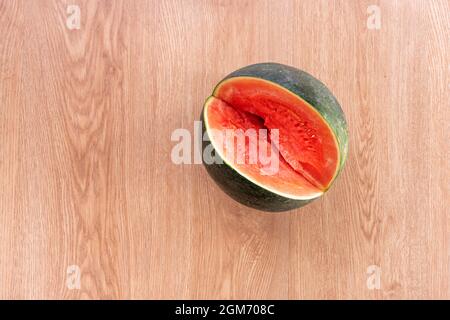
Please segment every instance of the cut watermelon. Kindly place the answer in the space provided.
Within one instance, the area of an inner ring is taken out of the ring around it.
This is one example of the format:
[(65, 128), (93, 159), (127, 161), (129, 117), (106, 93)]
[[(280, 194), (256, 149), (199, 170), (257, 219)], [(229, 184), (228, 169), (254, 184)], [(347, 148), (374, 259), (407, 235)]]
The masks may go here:
[[(299, 207), (321, 196), (330, 186), (343, 166), (347, 152), (347, 130), (344, 115), (339, 105), (328, 89), (322, 83), (305, 72), (279, 64), (268, 63), (249, 66), (232, 73), (217, 85), (211, 97), (206, 100), (202, 115), (204, 129), (217, 155), (224, 163), (206, 164), (209, 173), (225, 192), (241, 203), (258, 209), (270, 211), (281, 211)], [(262, 149), (268, 154), (277, 153), (278, 167), (275, 173), (265, 174), (264, 170), (267, 163), (261, 163), (261, 158), (256, 161), (248, 161), (254, 151)], [(243, 146), (235, 148), (237, 135), (226, 135), (217, 133), (226, 132), (256, 132), (256, 139), (246, 139)], [(245, 159), (244, 163), (235, 159)], [(204, 148), (210, 143), (206, 141)], [(265, 129), (269, 134), (264, 134)]]

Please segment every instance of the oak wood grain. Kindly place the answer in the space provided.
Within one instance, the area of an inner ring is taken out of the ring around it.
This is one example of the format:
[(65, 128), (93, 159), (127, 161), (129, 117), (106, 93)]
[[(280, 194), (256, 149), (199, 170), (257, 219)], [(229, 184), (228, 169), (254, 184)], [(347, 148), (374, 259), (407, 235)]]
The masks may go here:
[[(264, 1), (190, 0), (184, 1), (0, 0), (0, 298), (88, 299), (171, 298), (242, 298), (265, 299), (332, 298), (344, 299), (450, 298), (450, 166), (449, 41), (450, 5), (448, 1), (405, 0), (391, 1)], [(349, 124), (350, 151), (345, 170), (325, 197), (302, 209), (282, 214), (267, 214), (241, 206), (220, 192), (201, 165), (175, 165), (170, 160), (172, 130), (186, 127), (193, 134), (193, 122), (199, 118), (203, 101), (222, 77), (241, 66), (262, 61), (276, 61), (306, 70), (327, 84), (341, 103)], [(381, 9), (381, 29), (367, 28), (368, 7), (374, 4)], [(381, 269), (381, 288), (369, 290), (367, 268), (373, 265)], [(68, 5), (80, 7), (80, 29), (68, 29)], [(68, 287), (67, 267), (74, 265), (80, 267), (80, 288)]]

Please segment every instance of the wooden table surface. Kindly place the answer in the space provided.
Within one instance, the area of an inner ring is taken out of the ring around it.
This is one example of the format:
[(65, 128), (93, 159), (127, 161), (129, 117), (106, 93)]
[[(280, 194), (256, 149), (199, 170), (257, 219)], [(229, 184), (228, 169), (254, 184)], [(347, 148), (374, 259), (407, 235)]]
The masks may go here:
[[(96, 299), (101, 298), (250, 298), (259, 299), (338, 298), (343, 299), (450, 298), (450, 164), (449, 43), (450, 3), (446, 1), (411, 0), (317, 1), (206, 1), (100, 1), (0, 0), (0, 298)], [(349, 127), (350, 150), (346, 167), (332, 189), (320, 200), (302, 209), (280, 214), (267, 214), (243, 207), (224, 195), (209, 177), (202, 165), (174, 165), (170, 159), (172, 130), (182, 127), (192, 132), (203, 102), (224, 75), (250, 63), (273, 61), (292, 65), (315, 75), (333, 91), (345, 111)]]

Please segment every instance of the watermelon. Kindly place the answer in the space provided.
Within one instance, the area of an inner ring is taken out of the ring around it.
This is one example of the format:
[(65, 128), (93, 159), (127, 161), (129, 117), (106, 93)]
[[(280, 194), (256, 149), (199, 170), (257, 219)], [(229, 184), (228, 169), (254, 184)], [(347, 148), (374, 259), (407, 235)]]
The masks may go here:
[(344, 166), (348, 149), (348, 132), (344, 114), (337, 100), (326, 86), (308, 73), (292, 67), (275, 63), (261, 63), (245, 67), (230, 74), (220, 81), (204, 104), (201, 116), (203, 128), (203, 155), (211, 159), (204, 162), (208, 173), (224, 192), (240, 203), (259, 210), (276, 212), (289, 210), (303, 206), (320, 197), (329, 189)]

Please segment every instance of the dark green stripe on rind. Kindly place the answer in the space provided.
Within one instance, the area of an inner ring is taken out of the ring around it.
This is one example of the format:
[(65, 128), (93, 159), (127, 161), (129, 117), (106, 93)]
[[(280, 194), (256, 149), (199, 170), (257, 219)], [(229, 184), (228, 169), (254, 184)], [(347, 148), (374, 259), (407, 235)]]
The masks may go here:
[(332, 129), (338, 142), (340, 157), (339, 167), (335, 178), (343, 167), (347, 156), (348, 146), (348, 137), (347, 124), (342, 110), (337, 100), (326, 86), (313, 76), (301, 70), (289, 66), (276, 63), (261, 63), (244, 67), (230, 74), (225, 78), (221, 82), (230, 78), (244, 76), (258, 78), (273, 82), (287, 89), (303, 99), (313, 106), (322, 116)]
[[(277, 212), (289, 210), (301, 207), (314, 200), (297, 200), (284, 197), (264, 189), (248, 180), (223, 161), (217, 163), (210, 164), (204, 163), (204, 164), (209, 174), (224, 192), (237, 201), (245, 205), (259, 210)], [(210, 145), (209, 137), (206, 132), (204, 113), (204, 108), (201, 115), (201, 119), (203, 124), (203, 133), (204, 137), (203, 141), (202, 150), (204, 151), (206, 147)], [(213, 156), (221, 159), (219, 155), (213, 153)]]

